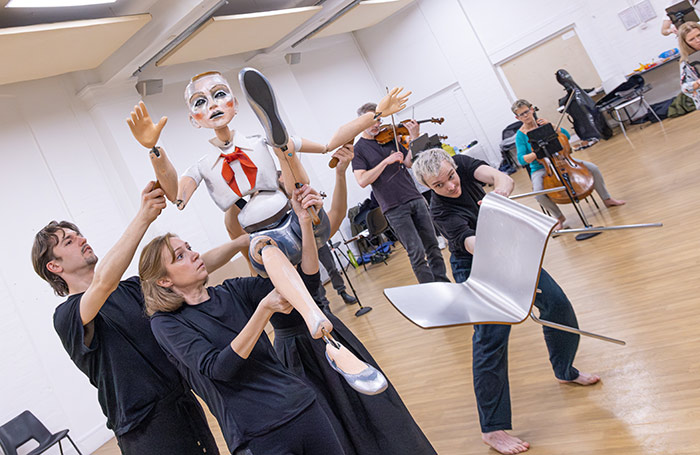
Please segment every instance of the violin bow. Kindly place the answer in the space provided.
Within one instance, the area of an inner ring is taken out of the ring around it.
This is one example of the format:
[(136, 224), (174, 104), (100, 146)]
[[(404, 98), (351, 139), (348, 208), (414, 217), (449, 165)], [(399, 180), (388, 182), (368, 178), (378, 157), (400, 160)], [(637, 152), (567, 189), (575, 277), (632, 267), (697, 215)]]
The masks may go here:
[[(397, 152), (400, 151), (396, 129), (394, 117), (394, 114), (391, 114), (391, 121), (393, 132), (394, 140)], [(388, 95), (389, 91), (388, 87), (387, 86), (386, 89)], [(400, 167), (403, 167), (403, 163), (401, 163)]]

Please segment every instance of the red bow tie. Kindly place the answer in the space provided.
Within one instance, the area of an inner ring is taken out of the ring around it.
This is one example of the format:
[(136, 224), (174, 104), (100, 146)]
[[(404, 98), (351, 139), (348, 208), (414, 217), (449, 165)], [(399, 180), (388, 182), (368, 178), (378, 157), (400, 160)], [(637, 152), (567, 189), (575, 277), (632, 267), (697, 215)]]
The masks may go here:
[(257, 168), (252, 161), (242, 150), (237, 147), (235, 147), (233, 152), (228, 154), (221, 153), (219, 156), (225, 160), (222, 166), (222, 176), (231, 189), (240, 197), (243, 197), (236, 182), (234, 172), (230, 165), (231, 162), (238, 160), (247, 178), (251, 188), (255, 187), (257, 172)]

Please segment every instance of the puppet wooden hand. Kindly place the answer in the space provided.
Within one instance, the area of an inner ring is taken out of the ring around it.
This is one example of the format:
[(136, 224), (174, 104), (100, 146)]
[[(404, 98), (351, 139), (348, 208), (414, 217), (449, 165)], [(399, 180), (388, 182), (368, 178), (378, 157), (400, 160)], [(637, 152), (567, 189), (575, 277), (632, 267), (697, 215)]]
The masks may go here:
[(130, 118), (126, 121), (133, 135), (140, 144), (151, 150), (157, 143), (161, 132), (167, 121), (167, 117), (162, 117), (157, 124), (153, 123), (143, 101), (140, 101), (131, 113)]
[(403, 87), (399, 88), (395, 87), (378, 103), (376, 112), (380, 113), (381, 117), (385, 117), (397, 113), (406, 107), (406, 103), (412, 92), (402, 93)]

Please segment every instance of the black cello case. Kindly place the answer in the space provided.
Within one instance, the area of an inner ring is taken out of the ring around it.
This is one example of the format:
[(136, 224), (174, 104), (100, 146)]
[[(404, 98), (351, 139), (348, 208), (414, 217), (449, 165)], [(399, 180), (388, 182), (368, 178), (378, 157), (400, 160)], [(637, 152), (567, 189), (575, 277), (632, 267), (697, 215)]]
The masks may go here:
[(564, 87), (568, 95), (559, 100), (559, 105), (563, 107), (573, 92), (573, 98), (567, 111), (573, 121), (574, 129), (579, 138), (583, 140), (600, 139), (609, 139), (613, 134), (603, 115), (596, 106), (596, 104), (588, 94), (578, 86), (571, 76), (566, 70), (561, 69), (556, 72), (557, 81)]

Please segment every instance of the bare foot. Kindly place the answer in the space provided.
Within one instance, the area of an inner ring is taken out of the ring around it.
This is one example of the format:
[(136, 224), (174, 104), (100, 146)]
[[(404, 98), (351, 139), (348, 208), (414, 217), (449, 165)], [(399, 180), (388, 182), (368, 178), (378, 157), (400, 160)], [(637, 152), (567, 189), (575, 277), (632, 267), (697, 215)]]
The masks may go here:
[(524, 452), (528, 450), (530, 446), (528, 442), (525, 442), (507, 433), (503, 430), (494, 431), (486, 433), (482, 433), (482, 441), (487, 445), (502, 454), (516, 454)]
[(571, 381), (558, 380), (561, 384), (573, 383), (585, 386), (592, 385), (600, 381), (600, 377), (598, 375), (579, 372), (579, 376), (575, 379)]
[(625, 205), (627, 203), (623, 200), (619, 200), (612, 198), (608, 198), (603, 201), (606, 207), (610, 207), (617, 206)]
[(558, 231), (559, 230), (564, 229), (564, 223), (566, 222), (566, 218), (563, 216), (561, 216), (557, 218), (558, 221), (554, 228), (554, 231)]

